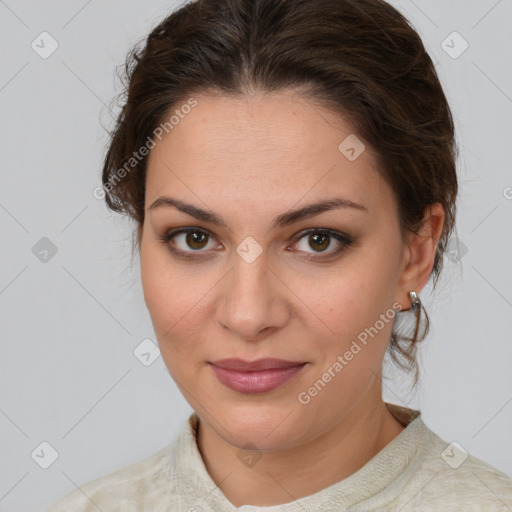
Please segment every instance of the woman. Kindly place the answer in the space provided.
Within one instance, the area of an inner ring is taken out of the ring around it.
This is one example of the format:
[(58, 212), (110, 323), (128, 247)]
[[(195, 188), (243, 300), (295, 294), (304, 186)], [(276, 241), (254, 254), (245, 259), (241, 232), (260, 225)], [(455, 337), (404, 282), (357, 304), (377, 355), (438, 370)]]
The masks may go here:
[(142, 461), (88, 483), (55, 504), (51, 511), (150, 511), (457, 510), (505, 510), (512, 507), (512, 478), (467, 453), (459, 444), (442, 441), (422, 420), (420, 412), (382, 401), (381, 368), (386, 351), (417, 380), (416, 347), (428, 330), (428, 317), (418, 295), (430, 278), (437, 282), (447, 241), (454, 227), (457, 186), (453, 119), (434, 67), (418, 35), (398, 11), (381, 0), (208, 0), (189, 3), (165, 19), (127, 59), (127, 96), (106, 155), (102, 178), (108, 207), (135, 219), (144, 295), (165, 364), (194, 411), (174, 444)]

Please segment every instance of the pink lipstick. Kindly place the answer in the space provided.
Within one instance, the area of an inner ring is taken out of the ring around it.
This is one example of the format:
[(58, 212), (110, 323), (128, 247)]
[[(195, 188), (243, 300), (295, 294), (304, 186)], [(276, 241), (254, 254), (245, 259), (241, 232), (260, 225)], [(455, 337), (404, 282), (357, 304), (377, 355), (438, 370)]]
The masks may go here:
[(237, 359), (226, 359), (215, 361), (210, 363), (212, 369), (221, 383), (235, 391), (248, 394), (263, 393), (275, 389), (288, 381), (298, 373), (307, 363), (296, 362), (270, 358), (250, 362)]

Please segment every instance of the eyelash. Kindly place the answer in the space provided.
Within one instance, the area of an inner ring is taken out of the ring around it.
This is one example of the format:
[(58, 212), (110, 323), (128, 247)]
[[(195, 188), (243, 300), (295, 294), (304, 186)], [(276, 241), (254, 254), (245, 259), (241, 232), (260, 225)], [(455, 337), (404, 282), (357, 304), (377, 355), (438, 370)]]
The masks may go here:
[[(306, 256), (305, 259), (313, 261), (322, 261), (335, 256), (342, 252), (346, 248), (350, 246), (353, 242), (352, 238), (342, 233), (324, 228), (312, 228), (300, 233), (300, 236), (295, 236), (293, 243), (294, 245), (307, 236), (313, 234), (318, 234), (327, 235), (337, 240), (341, 245), (338, 249), (333, 252), (327, 253), (327, 256), (323, 256), (324, 252), (320, 252), (321, 256)], [(169, 231), (158, 237), (161, 242), (165, 244), (172, 253), (181, 258), (187, 260), (199, 259), (203, 256), (198, 256), (192, 253), (207, 252), (202, 250), (188, 251), (184, 251), (177, 249), (170, 243), (173, 238), (181, 234), (195, 233), (199, 234), (203, 234), (211, 238), (210, 233), (204, 229), (191, 227), (189, 228), (181, 228)]]

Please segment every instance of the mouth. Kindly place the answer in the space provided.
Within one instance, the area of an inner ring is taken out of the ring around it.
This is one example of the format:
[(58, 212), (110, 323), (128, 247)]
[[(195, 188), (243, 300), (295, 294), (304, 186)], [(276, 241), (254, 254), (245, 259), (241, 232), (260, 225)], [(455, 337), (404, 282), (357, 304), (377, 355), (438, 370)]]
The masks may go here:
[(235, 391), (247, 394), (252, 394), (268, 392), (274, 390), (287, 382), (300, 372), (308, 363), (304, 362), (297, 362), (269, 358), (253, 361), (245, 361), (238, 359), (225, 359), (208, 363), (221, 383), (227, 387)]

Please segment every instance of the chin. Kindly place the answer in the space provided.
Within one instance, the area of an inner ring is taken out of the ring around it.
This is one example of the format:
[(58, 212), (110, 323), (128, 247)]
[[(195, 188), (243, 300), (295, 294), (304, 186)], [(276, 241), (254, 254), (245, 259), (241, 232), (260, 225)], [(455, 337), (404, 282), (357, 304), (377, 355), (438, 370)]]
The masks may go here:
[(215, 416), (223, 420), (215, 422), (213, 426), (217, 432), (226, 442), (241, 449), (248, 444), (254, 445), (261, 450), (280, 450), (293, 447), (298, 441), (300, 434), (297, 430), (297, 426), (302, 424), (302, 419), (297, 419), (297, 414), (293, 414), (290, 410), (286, 411), (282, 405), (265, 403), (259, 403), (257, 407), (253, 404), (244, 404), (237, 407), (226, 405)]

